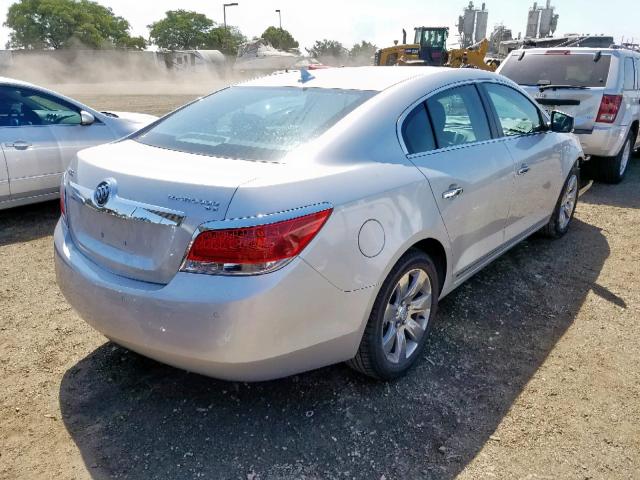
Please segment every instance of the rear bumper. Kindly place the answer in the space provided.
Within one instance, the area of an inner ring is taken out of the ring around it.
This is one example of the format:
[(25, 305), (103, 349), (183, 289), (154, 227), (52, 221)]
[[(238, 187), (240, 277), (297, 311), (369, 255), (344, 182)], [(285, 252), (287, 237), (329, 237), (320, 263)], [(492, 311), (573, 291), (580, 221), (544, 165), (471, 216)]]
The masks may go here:
[(85, 257), (74, 244), (65, 225), (59, 221), (55, 231), (55, 262), (58, 285), (69, 302), (86, 322), (115, 342), (141, 354), (171, 365), (218, 378), (246, 381), (256, 381), (277, 378), (347, 360), (355, 356), (372, 300), (372, 288), (347, 294), (333, 286), (301, 259), (296, 259), (286, 267), (270, 274), (246, 277), (228, 277), (178, 273), (168, 285), (160, 285), (128, 279), (108, 272)]
[(615, 156), (619, 153), (628, 134), (628, 126), (620, 126), (614, 125), (608, 126), (600, 125), (596, 125), (591, 133), (577, 134), (586, 155), (590, 155), (604, 157), (611, 157)]

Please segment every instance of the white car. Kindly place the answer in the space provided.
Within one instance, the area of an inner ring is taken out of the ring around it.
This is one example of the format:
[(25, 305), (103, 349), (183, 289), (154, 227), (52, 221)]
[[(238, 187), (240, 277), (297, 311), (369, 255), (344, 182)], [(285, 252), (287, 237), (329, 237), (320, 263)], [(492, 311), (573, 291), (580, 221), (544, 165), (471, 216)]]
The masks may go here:
[(79, 150), (118, 139), (136, 131), (158, 118), (150, 115), (122, 112), (98, 112), (76, 101), (41, 87), (9, 78), (0, 78), (0, 209), (54, 199), (58, 197), (62, 174)]
[(633, 150), (640, 147), (640, 52), (624, 49), (574, 48), (559, 48), (545, 49), (538, 48), (513, 51), (497, 71), (519, 84), (547, 110), (559, 109), (575, 118), (575, 133), (579, 138), (586, 154), (594, 157), (586, 164), (588, 170), (596, 179), (611, 183), (618, 183), (623, 179)]
[(265, 380), (344, 361), (367, 374), (384, 380), (401, 375), (420, 357), (439, 299), (526, 237), (541, 229), (554, 238), (567, 232), (576, 206), (582, 149), (571, 131), (572, 118), (556, 112), (551, 119), (513, 82), (495, 74), (476, 70), (420, 67), (358, 67), (282, 73), (221, 90), (174, 113), (125, 140), (80, 152), (64, 178), (63, 213), (55, 232), (55, 260), (58, 283), (67, 300), (87, 322), (118, 344), (169, 364), (216, 377), (239, 380)]

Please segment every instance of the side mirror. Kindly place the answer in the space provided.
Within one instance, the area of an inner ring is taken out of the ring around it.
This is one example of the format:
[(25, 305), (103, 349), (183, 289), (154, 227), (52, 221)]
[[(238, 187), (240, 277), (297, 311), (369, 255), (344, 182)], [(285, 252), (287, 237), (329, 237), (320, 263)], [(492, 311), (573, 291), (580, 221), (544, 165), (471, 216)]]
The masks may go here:
[(83, 110), (83, 111), (80, 112), (81, 120), (81, 125), (83, 126), (87, 126), (92, 125), (95, 121), (96, 120), (93, 114), (90, 113)]
[(559, 133), (569, 133), (573, 132), (574, 128), (574, 118), (571, 116), (559, 111), (554, 110), (551, 114), (551, 125), (550, 127), (551, 131)]

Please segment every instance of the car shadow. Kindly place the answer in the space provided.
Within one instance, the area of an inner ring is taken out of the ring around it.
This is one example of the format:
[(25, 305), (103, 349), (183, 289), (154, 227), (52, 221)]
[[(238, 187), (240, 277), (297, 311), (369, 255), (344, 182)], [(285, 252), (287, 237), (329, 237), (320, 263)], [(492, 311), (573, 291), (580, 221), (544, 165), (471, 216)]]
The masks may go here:
[(606, 205), (615, 207), (640, 209), (640, 190), (637, 189), (640, 182), (640, 158), (631, 158), (626, 175), (623, 181), (619, 184), (612, 185), (595, 182), (589, 191), (581, 197), (581, 201), (589, 204)]
[(0, 210), (0, 246), (10, 245), (10, 244), (26, 242), (44, 237), (53, 233), (56, 223), (60, 216), (59, 202), (57, 200), (3, 210)]
[(407, 376), (390, 384), (372, 381), (338, 365), (276, 381), (255, 384), (222, 382), (162, 365), (107, 342), (66, 371), (60, 386), (60, 404), (64, 425), (79, 448), (90, 475), (95, 479), (118, 478), (365, 478), (429, 478), (452, 479), (479, 453), (530, 379), (571, 324), (590, 290), (613, 303), (624, 301), (595, 282), (609, 253), (609, 244), (598, 228), (576, 220), (567, 236), (554, 242), (534, 237), (516, 247), (443, 300), (423, 358)]

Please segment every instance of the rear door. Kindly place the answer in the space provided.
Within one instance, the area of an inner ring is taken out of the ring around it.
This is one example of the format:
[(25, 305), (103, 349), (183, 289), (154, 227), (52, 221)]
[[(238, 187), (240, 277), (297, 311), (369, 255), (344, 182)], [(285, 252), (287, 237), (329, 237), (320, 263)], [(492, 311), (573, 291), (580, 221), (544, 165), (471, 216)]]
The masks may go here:
[(506, 241), (528, 233), (549, 217), (555, 206), (559, 192), (564, 182), (559, 143), (555, 133), (549, 132), (544, 125), (541, 113), (536, 105), (527, 97), (515, 89), (505, 85), (496, 83), (483, 83), (481, 87), (493, 109), (498, 122), (499, 133), (503, 138), (515, 165), (515, 191), (505, 231)]
[(37, 106), (28, 101), (23, 95), (23, 89), (10, 86), (0, 86), (0, 138), (10, 185), (11, 198), (15, 199), (56, 192), (59, 188), (62, 164), (57, 142), (51, 129), (37, 113)]
[(511, 55), (499, 72), (522, 86), (546, 111), (560, 110), (574, 117), (576, 132), (593, 130), (600, 104), (607, 85), (612, 59), (611, 54), (601, 54), (597, 52), (577, 53), (573, 50), (550, 50), (545, 53), (541, 52)]
[(493, 140), (488, 117), (475, 85), (464, 85), (437, 93), (415, 108), (406, 119), (403, 125), (403, 138), (410, 158), (428, 179), (451, 241), (452, 248), (453, 270), (457, 280), (473, 272), (475, 267), (503, 245), (505, 223), (508, 215), (513, 189), (513, 163), (504, 142)]

